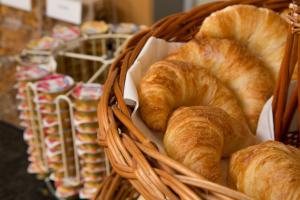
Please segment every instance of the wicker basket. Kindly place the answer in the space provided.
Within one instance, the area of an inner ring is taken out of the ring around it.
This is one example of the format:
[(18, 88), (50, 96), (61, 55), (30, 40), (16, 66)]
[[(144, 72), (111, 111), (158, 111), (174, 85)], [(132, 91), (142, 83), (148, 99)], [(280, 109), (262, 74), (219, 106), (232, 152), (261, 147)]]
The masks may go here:
[(125, 179), (123, 178), (119, 175), (112, 171), (111, 175), (106, 178), (101, 186), (98, 190), (97, 194), (94, 196), (93, 200), (133, 200), (138, 199), (139, 195), (129, 182)]
[[(160, 153), (155, 145), (140, 132), (135, 126), (130, 118), (131, 108), (126, 105), (124, 101), (123, 96), (126, 72), (133, 63), (149, 37), (153, 36), (159, 38), (172, 42), (186, 42), (192, 39), (199, 29), (203, 20), (211, 13), (224, 8), (230, 5), (239, 4), (250, 4), (262, 7), (266, 7), (278, 11), (288, 8), (289, 1), (285, 0), (232, 0), (228, 1), (222, 1), (205, 4), (186, 13), (179, 13), (165, 18), (155, 24), (148, 30), (142, 32), (134, 36), (129, 42), (125, 50), (111, 66), (108, 78), (105, 85), (104, 93), (98, 108), (98, 115), (100, 127), (98, 137), (99, 143), (105, 147), (105, 151), (109, 159), (114, 170), (121, 176), (127, 179), (140, 194), (146, 199), (246, 199), (252, 199), (241, 193), (208, 181), (199, 175), (188, 169), (181, 164), (166, 156)], [(286, 77), (280, 77), (282, 81)], [(279, 98), (286, 98), (286, 95)]]

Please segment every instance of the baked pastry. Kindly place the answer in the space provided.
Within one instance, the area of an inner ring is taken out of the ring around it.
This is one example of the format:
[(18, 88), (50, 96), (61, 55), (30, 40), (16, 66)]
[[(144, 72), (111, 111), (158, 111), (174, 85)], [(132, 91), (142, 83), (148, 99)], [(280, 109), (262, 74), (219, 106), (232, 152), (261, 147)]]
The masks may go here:
[(284, 53), (288, 32), (288, 24), (280, 15), (269, 9), (265, 8), (260, 8), (249, 5), (235, 5), (224, 8), (226, 9), (215, 12), (205, 19), (196, 38), (202, 38), (203, 36), (207, 36), (217, 38), (223, 38), (232, 39), (239, 42), (243, 45), (247, 46), (252, 53), (262, 60), (264, 64), (272, 74), (273, 78), (277, 80)]
[(259, 116), (264, 105), (267, 100), (272, 94), (274, 83), (268, 71), (264, 67), (262, 62), (250, 53), (247, 48), (242, 47), (235, 42), (225, 39), (203, 38), (200, 40), (192, 40), (180, 48), (176, 53), (170, 55), (165, 59), (172, 60), (178, 60), (200, 66), (207, 69), (210, 73), (216, 77), (235, 94), (243, 111), (246, 116), (252, 131), (256, 133), (256, 129)]
[(268, 141), (239, 151), (233, 154), (230, 163), (230, 182), (240, 191), (255, 199), (260, 200), (296, 200), (300, 199), (300, 150), (291, 146), (285, 145), (279, 142)]
[(235, 96), (213, 76), (208, 73), (205, 69), (199, 66), (174, 60), (169, 60), (167, 61), (160, 61), (153, 64), (142, 78), (138, 89), (140, 104), (140, 110), (141, 116), (149, 128), (158, 131), (165, 131), (168, 118), (175, 109), (181, 106), (187, 106), (204, 105), (218, 107), (224, 110), (229, 115), (241, 123), (247, 123), (243, 112), (238, 103)]
[(222, 109), (208, 106), (193, 106), (191, 107), (182, 107), (176, 110), (169, 119), (167, 129), (163, 140), (165, 149), (168, 155), (174, 159), (182, 163), (191, 169), (212, 181), (219, 181), (221, 177), (221, 156), (227, 156), (236, 151), (249, 145), (254, 144), (255, 140), (253, 135), (247, 131), (248, 127), (234, 119), (225, 112)]

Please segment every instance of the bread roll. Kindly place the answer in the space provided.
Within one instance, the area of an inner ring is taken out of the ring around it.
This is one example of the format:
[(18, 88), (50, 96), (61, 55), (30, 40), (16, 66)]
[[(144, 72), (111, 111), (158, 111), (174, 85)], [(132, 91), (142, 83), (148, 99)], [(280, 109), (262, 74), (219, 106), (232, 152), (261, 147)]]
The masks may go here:
[(176, 110), (169, 119), (167, 129), (163, 140), (166, 151), (169, 156), (185, 165), (191, 169), (212, 181), (219, 182), (221, 177), (221, 169), (220, 164), (222, 156), (227, 156), (233, 152), (254, 143), (254, 136), (248, 132), (246, 126), (230, 116), (224, 111), (222, 109), (208, 106), (196, 106), (192, 107), (182, 107)]
[(242, 109), (246, 116), (252, 131), (255, 132), (256, 130), (258, 118), (265, 103), (272, 94), (274, 82), (273, 82), (270, 74), (263, 65), (263, 63), (250, 53), (247, 48), (239, 46), (237, 43), (226, 39), (203, 38), (200, 40), (193, 40), (184, 45), (175, 53), (167, 57), (166, 59), (186, 62), (203, 67), (216, 77), (232, 91), (233, 91), (237, 98)]
[(205, 19), (196, 37), (199, 38), (206, 36), (217, 38), (225, 38), (235, 40), (248, 47), (251, 52), (263, 61), (264, 65), (270, 70), (274, 79), (277, 80), (278, 74), (284, 54), (284, 51), (288, 33), (288, 23), (278, 14), (267, 8), (260, 8), (249, 5), (233, 5), (235, 6), (230, 6), (222, 10), (215, 12)]
[(245, 117), (234, 95), (215, 78), (211, 75), (203, 68), (199, 66), (173, 60), (171, 61), (160, 61), (153, 64), (142, 78), (138, 91), (139, 95), (141, 116), (149, 128), (158, 131), (165, 131), (168, 118), (175, 109), (181, 106), (206, 105), (221, 108), (232, 117), (242, 123), (247, 124)]
[(230, 163), (230, 176), (232, 184), (240, 191), (258, 200), (300, 200), (300, 150), (293, 147), (285, 145), (279, 142), (268, 141), (239, 151), (233, 154)]

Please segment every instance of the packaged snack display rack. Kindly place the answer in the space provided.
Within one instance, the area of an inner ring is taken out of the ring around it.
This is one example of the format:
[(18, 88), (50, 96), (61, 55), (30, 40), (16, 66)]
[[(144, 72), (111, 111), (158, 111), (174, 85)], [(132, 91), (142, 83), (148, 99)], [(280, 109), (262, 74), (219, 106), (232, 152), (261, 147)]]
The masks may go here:
[[(185, 13), (180, 13), (166, 17), (155, 24), (151, 28), (136, 35), (130, 40), (124, 51), (111, 66), (110, 70), (98, 111), (98, 117), (100, 129), (98, 137), (99, 141), (104, 147), (113, 169), (122, 177), (127, 179), (138, 192), (146, 199), (246, 199), (251, 199), (251, 198), (239, 192), (212, 182), (208, 181), (196, 173), (174, 160), (159, 152), (158, 148), (136, 127), (131, 118), (132, 107), (127, 106), (123, 97), (126, 73), (130, 67), (135, 61), (148, 39), (152, 36), (170, 42), (186, 42), (192, 39), (198, 31), (204, 19), (212, 13), (231, 5), (240, 4), (248, 4), (260, 7), (265, 7), (277, 11), (281, 11), (288, 8), (290, 1), (282, 0), (231, 0), (229, 1), (218, 1), (205, 4)], [(278, 84), (275, 98), (279, 98), (277, 99), (274, 106), (276, 127), (279, 136), (287, 133), (277, 128), (282, 122), (283, 112), (285, 105), (286, 93), (292, 70), (289, 67), (296, 63), (297, 51), (292, 54), (290, 50), (299, 45), (292, 45), (292, 41), (297, 41), (299, 28), (299, 7), (300, 2), (295, 0), (291, 5), (294, 15), (289, 15), (292, 19), (290, 24), (290, 30), (294, 30), (289, 37), (284, 62), (281, 69), (280, 75), (281, 79)], [(295, 97), (291, 107), (296, 108), (299, 91), (299, 86), (295, 93)], [(288, 109), (293, 112), (295, 109)], [(283, 118), (284, 122), (288, 118)], [(296, 16), (295, 19), (291, 16)]]
[[(39, 165), (37, 170), (29, 170), (30, 173), (35, 173), (45, 178), (48, 184), (54, 182), (56, 189), (56, 196), (59, 198), (65, 198), (76, 195), (80, 192), (80, 198), (91, 198), (96, 192), (103, 179), (110, 174), (110, 167), (103, 150), (99, 146), (96, 141), (97, 123), (96, 106), (101, 94), (102, 88), (100, 84), (105, 82), (107, 72), (115, 56), (120, 52), (130, 35), (122, 34), (107, 34), (79, 37), (65, 42), (53, 49), (41, 50), (35, 50), (25, 49), (22, 54), (22, 57), (45, 57), (47, 61), (51, 60), (53, 65), (49, 73), (44, 75), (42, 70), (37, 72), (37, 78), (33, 82), (29, 79), (22, 82), (26, 87), (26, 98), (20, 102), (26, 101), (26, 112), (28, 116), (26, 123), (26, 129), (31, 131), (29, 143), (35, 149), (34, 153), (35, 159)], [(88, 96), (90, 91), (97, 93), (97, 99), (88, 100), (87, 103), (73, 97), (74, 93), (80, 88), (86, 86), (91, 86), (83, 91), (83, 97)], [(95, 121), (80, 122), (76, 121), (77, 112), (76, 105), (80, 103), (81, 106), (86, 106), (94, 109), (81, 111), (81, 118)], [(26, 68), (20, 57), (20, 69), (19, 78), (31, 73), (23, 70), (28, 68)], [(81, 135), (79, 138), (78, 129), (79, 126), (83, 126), (89, 135)], [(80, 139), (88, 140), (88, 142), (79, 143)], [(89, 142), (90, 138), (95, 138), (91, 145)], [(34, 64), (29, 67), (44, 66)], [(28, 153), (32, 157), (32, 149)], [(88, 159), (85, 163), (84, 159)]]

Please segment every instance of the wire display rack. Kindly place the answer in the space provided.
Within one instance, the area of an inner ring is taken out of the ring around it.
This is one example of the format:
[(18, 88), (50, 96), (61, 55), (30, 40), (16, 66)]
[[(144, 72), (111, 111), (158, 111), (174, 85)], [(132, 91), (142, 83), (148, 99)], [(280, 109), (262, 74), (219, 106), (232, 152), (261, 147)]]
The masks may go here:
[[(41, 51), (43, 50), (30, 50), (26, 49), (21, 53), (24, 55), (41, 55), (48, 56), (55, 61), (52, 73), (57, 73), (67, 75), (73, 78), (76, 86), (86, 83), (98, 83), (102, 84), (105, 82), (109, 67), (112, 63), (114, 59), (122, 50), (130, 36), (126, 34), (110, 34), (105, 34), (89, 36), (85, 35), (74, 40), (65, 43), (61, 46), (53, 50)], [(74, 100), (71, 95), (75, 87), (66, 92), (55, 97), (54, 101), (56, 118), (58, 123), (57, 130), (60, 140), (60, 151), (62, 152), (63, 174), (63, 184), (69, 186), (82, 184), (81, 167), (81, 159), (77, 149), (78, 147), (77, 142), (76, 126), (74, 123), (74, 113), (75, 107)], [(29, 106), (30, 124), (35, 145), (38, 150), (37, 159), (41, 161), (41, 165), (45, 172), (45, 181), (52, 194), (55, 190), (51, 180), (52, 169), (49, 166), (49, 162), (47, 156), (47, 146), (45, 143), (46, 134), (40, 107), (40, 103), (36, 101), (40, 94), (34, 82), (28, 82), (26, 86), (26, 101)], [(103, 151), (103, 160), (105, 164), (105, 174), (107, 177), (110, 173), (110, 166)], [(67, 135), (66, 131), (71, 132), (71, 142), (67, 142)], [(69, 118), (68, 125), (69, 129), (65, 129), (66, 118)], [(58, 199), (65, 199), (60, 197), (56, 195)], [(67, 112), (67, 115), (61, 113)]]

